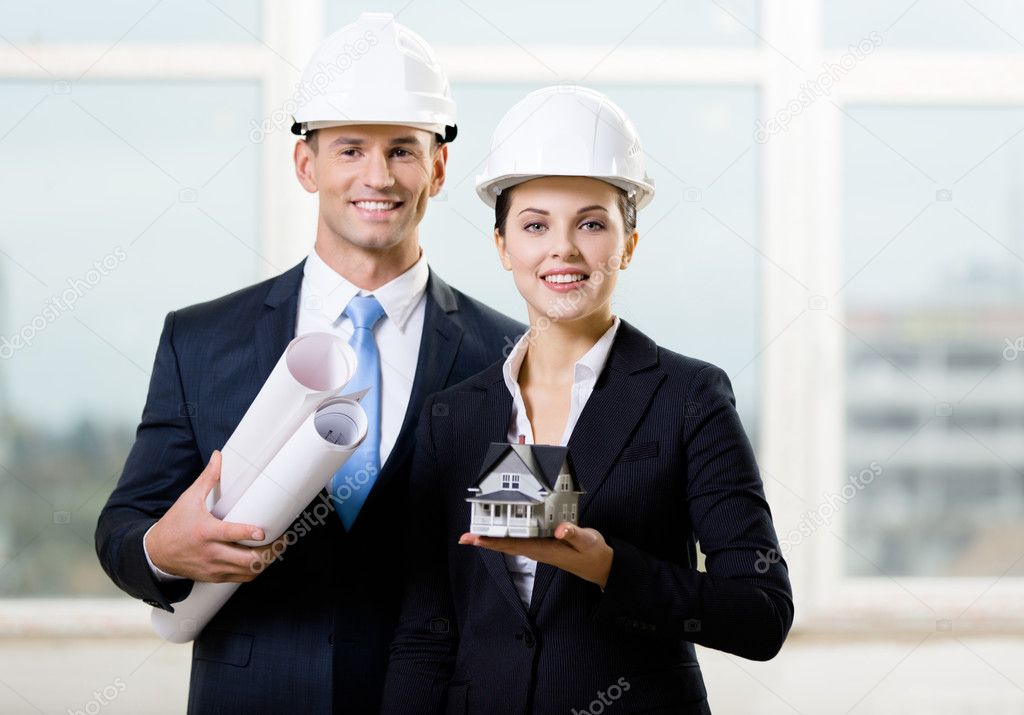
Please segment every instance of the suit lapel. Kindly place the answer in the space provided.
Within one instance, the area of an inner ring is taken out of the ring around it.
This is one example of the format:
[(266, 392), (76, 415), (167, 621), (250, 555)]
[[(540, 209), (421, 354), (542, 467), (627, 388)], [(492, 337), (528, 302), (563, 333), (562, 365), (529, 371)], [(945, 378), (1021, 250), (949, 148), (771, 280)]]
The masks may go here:
[[(647, 369), (657, 365), (657, 347), (651, 340), (627, 323), (621, 321), (607, 364), (584, 408), (568, 442), (570, 457), (577, 480), (584, 493), (580, 499), (579, 522), (586, 527), (586, 510), (603, 484), (616, 460), (645, 414), (658, 387), (666, 376), (661, 370)], [(538, 563), (530, 609), (531, 615), (536, 613), (548, 589), (557, 568)]]
[[(475, 431), (468, 436), (467, 444), (480, 445), (485, 448), (480, 453), (481, 461), (488, 445), (493, 442), (507, 442), (512, 409), (512, 397), (505, 385), (499, 369), (494, 381), (489, 384), (478, 419), (474, 419)], [(502, 553), (483, 548), (471, 547), (476, 550), (499, 590), (516, 612), (526, 619), (527, 613), (513, 582)], [(469, 511), (467, 507), (462, 513), (467, 518)]]
[(273, 281), (264, 302), (265, 312), (257, 321), (255, 327), (255, 344), (258, 375), (257, 391), (264, 384), (289, 343), (295, 335), (299, 292), (302, 279), (305, 260)]

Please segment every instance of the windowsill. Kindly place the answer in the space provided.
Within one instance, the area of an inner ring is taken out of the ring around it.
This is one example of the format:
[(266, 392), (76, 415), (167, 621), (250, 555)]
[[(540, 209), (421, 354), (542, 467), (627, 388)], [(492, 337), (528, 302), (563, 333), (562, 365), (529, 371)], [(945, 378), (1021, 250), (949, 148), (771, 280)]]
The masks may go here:
[[(971, 609), (971, 614), (961, 618), (923, 613), (898, 613), (883, 604), (855, 608), (839, 608), (800, 614), (798, 601), (798, 616), (790, 637), (811, 640), (850, 641), (879, 641), (918, 638), (929, 632), (950, 636), (969, 636), (1024, 637), (1024, 615), (1018, 601), (1016, 610)], [(57, 598), (21, 599), (0, 599), (0, 639), (31, 638), (143, 638), (156, 637), (150, 626), (150, 608), (127, 598), (93, 599)]]

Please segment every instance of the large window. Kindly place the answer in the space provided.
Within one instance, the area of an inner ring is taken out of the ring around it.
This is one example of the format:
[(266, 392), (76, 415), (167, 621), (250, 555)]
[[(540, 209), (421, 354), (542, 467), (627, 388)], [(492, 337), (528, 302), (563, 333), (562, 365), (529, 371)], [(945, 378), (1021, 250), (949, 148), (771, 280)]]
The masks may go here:
[[(492, 215), (472, 191), (496, 121), (531, 88), (574, 81), (606, 91), (630, 113), (639, 130), (659, 194), (640, 216), (638, 255), (619, 283), (615, 311), (667, 348), (719, 364), (732, 378), (742, 422), (752, 437), (797, 593), (799, 624), (866, 613), (935, 619), (948, 612), (1021, 618), (1023, 514), (1024, 260), (1021, 163), (1024, 111), (1024, 14), (1011, 3), (984, 0), (758, 3), (754, 0), (521, 3), (393, 1), (369, 9), (395, 12), (430, 41), (449, 70), (459, 108), (459, 139), (452, 145), (446, 189), (431, 203), (420, 235), (432, 267), (455, 286), (513, 316), (525, 318), (521, 299), (493, 253)], [(94, 519), (119, 472), (142, 407), (161, 320), (166, 311), (226, 293), (293, 266), (312, 246), (316, 203), (293, 178), (287, 101), (315, 44), (362, 9), (335, 0), (266, 3), (222, 0), (133, 5), (109, 0), (89, 5), (47, 2), (0, 9), (0, 314), (0, 416), (0, 596), (117, 596), (92, 555)], [(75, 293), (73, 308), (53, 304), (68, 289)], [(6, 347), (18, 335), (30, 346)]]

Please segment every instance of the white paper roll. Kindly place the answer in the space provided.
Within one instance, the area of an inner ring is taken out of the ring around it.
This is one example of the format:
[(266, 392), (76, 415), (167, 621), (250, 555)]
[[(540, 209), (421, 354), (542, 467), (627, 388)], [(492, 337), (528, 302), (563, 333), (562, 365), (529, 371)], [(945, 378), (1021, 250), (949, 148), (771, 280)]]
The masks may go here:
[(221, 480), (207, 498), (207, 506), (214, 516), (223, 519), (299, 427), (326, 398), (337, 394), (355, 373), (357, 361), (353, 350), (343, 339), (330, 333), (312, 332), (294, 338), (288, 345), (255, 399), (222, 449)]
[[(227, 521), (257, 525), (264, 529), (266, 538), (262, 542), (248, 541), (239, 542), (248, 545), (266, 544), (278, 539), (365, 439), (368, 424), (366, 414), (358, 402), (347, 397), (334, 397), (322, 402), (315, 412), (309, 415), (244, 492), (226, 516)], [(174, 605), (174, 614), (154, 607), (151, 618), (152, 626), (159, 636), (173, 643), (184, 643), (193, 640), (234, 593), (241, 584), (196, 582), (188, 598)]]

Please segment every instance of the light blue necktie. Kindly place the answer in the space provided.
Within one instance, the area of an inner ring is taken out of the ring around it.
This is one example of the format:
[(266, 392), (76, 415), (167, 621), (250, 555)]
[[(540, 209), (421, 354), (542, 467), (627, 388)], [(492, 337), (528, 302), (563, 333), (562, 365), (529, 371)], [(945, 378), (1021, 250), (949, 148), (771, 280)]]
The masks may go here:
[(360, 402), (368, 417), (368, 425), (366, 437), (360, 446), (334, 476), (331, 483), (331, 494), (337, 510), (346, 530), (350, 530), (380, 472), (381, 415), (381, 378), (380, 357), (372, 329), (385, 312), (376, 297), (355, 295), (343, 313), (352, 320), (354, 330), (349, 342), (355, 353), (358, 361), (356, 373), (343, 389), (346, 394), (365, 389), (369, 390)]

